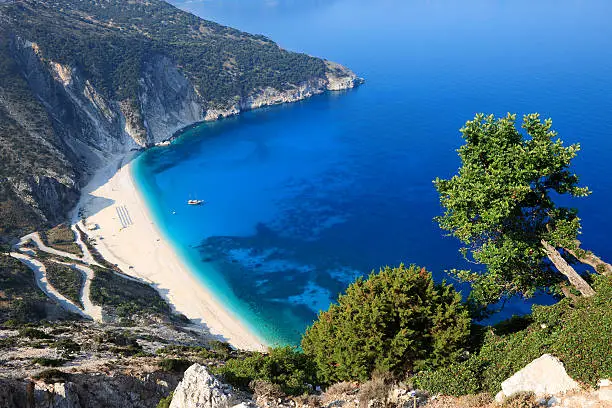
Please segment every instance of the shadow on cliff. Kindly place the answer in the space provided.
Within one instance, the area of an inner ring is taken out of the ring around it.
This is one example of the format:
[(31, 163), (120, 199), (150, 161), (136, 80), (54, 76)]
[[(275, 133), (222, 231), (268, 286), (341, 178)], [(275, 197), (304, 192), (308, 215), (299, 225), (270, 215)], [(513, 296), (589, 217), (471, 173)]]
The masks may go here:
[(120, 188), (121, 181), (111, 181), (121, 172), (125, 173), (130, 171), (127, 165), (138, 156), (139, 151), (133, 151), (128, 154), (113, 159), (108, 163), (99, 167), (86, 181), (85, 185), (81, 188), (81, 197), (72, 211), (72, 222), (83, 217), (88, 217), (96, 215), (101, 211), (115, 204), (120, 204), (113, 199), (94, 194), (97, 190), (104, 186), (114, 191)]

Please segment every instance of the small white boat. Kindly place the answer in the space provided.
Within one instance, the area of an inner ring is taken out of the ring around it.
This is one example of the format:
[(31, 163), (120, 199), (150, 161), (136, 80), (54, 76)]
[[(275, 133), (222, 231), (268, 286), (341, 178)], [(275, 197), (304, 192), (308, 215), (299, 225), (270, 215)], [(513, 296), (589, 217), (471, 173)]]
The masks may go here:
[(189, 205), (200, 205), (204, 204), (204, 202), (203, 200), (191, 199), (187, 201), (188, 206)]

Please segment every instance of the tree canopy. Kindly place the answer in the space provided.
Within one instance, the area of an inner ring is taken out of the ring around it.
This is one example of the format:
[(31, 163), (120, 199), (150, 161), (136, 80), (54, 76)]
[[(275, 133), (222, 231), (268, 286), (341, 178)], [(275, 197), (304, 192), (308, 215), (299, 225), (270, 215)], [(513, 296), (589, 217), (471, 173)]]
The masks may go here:
[(466, 244), (461, 250), (468, 261), (487, 266), (484, 271), (452, 271), (460, 278), (473, 284), (472, 299), (481, 304), (490, 304), (508, 296), (519, 294), (529, 298), (539, 288), (555, 288), (566, 279), (584, 295), (589, 296), (594, 292), (586, 281), (571, 267), (558, 249), (563, 248), (576, 252), (581, 225), (575, 208), (558, 205), (560, 196), (584, 197), (590, 194), (589, 188), (580, 186), (578, 176), (569, 169), (580, 148), (578, 144), (565, 146), (552, 128), (552, 120), (542, 121), (537, 113), (524, 116), (522, 124), (523, 133), (515, 127), (516, 115), (509, 114), (502, 118), (478, 114), (460, 130), (466, 143), (458, 149), (461, 165), (458, 174), (447, 180), (438, 178), (434, 182), (445, 210), (444, 215), (436, 218), (440, 227)]
[(378, 273), (373, 273), (366, 279), (360, 278), (348, 287), (344, 295), (339, 296), (337, 304), (332, 304), (328, 311), (320, 313), (317, 320), (306, 332), (302, 340), (302, 347), (306, 355), (315, 360), (322, 380), (327, 383), (349, 380), (368, 380), (373, 371), (390, 372), (401, 377), (425, 367), (434, 367), (455, 361), (461, 353), (470, 329), (470, 318), (467, 310), (462, 303), (460, 294), (450, 285), (434, 283), (431, 274), (424, 269), (414, 266), (407, 267), (401, 265), (395, 268), (386, 267)]

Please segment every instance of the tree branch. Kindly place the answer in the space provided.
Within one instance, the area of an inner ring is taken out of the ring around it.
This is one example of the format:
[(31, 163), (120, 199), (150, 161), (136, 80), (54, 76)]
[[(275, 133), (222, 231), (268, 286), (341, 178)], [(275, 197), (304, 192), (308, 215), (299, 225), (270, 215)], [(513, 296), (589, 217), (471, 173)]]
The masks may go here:
[(591, 252), (582, 250), (580, 248), (580, 242), (576, 240), (576, 245), (575, 249), (564, 248), (565, 250), (581, 262), (585, 264), (589, 265), (594, 268), (596, 272), (602, 275), (611, 276), (612, 274), (612, 265), (603, 261), (603, 260)]
[(541, 241), (547, 256), (559, 271), (561, 273), (568, 278), (569, 282), (585, 297), (593, 296), (595, 292), (591, 287), (567, 262), (561, 255), (556, 248), (549, 244), (546, 240), (542, 239)]

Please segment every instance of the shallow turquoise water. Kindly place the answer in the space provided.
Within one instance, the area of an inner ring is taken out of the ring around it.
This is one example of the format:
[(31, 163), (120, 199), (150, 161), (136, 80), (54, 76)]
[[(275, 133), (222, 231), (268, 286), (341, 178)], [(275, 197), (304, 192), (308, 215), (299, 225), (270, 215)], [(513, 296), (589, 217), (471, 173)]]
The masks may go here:
[[(574, 167), (594, 192), (588, 199), (576, 201), (584, 222), (584, 244), (605, 258), (612, 259), (612, 246), (606, 241), (612, 228), (612, 173), (607, 162), (612, 149), (612, 28), (609, 23), (612, 5), (605, 1), (490, 2), (484, 1), (451, 2), (386, 0), (377, 3), (358, 0), (319, 1), (215, 0), (174, 3), (205, 18), (253, 32), (266, 34), (287, 48), (321, 56), (346, 64), (368, 81), (357, 90), (323, 95), (295, 104), (264, 109), (189, 130), (170, 147), (149, 149), (135, 161), (134, 173), (160, 227), (206, 285), (241, 318), (270, 343), (297, 343), (305, 327), (356, 277), (385, 264), (418, 263), (433, 271), (437, 279), (445, 278), (444, 270), (463, 265), (456, 240), (444, 236), (431, 219), (441, 211), (431, 179), (453, 175), (459, 165), (455, 150), (462, 143), (457, 129), (477, 112), (537, 112), (553, 117), (555, 127), (566, 142), (581, 142), (583, 150)], [(516, 301), (506, 308), (504, 315), (529, 311), (529, 304)], [(206, 199), (206, 206), (190, 207), (184, 203), (190, 198)]]

